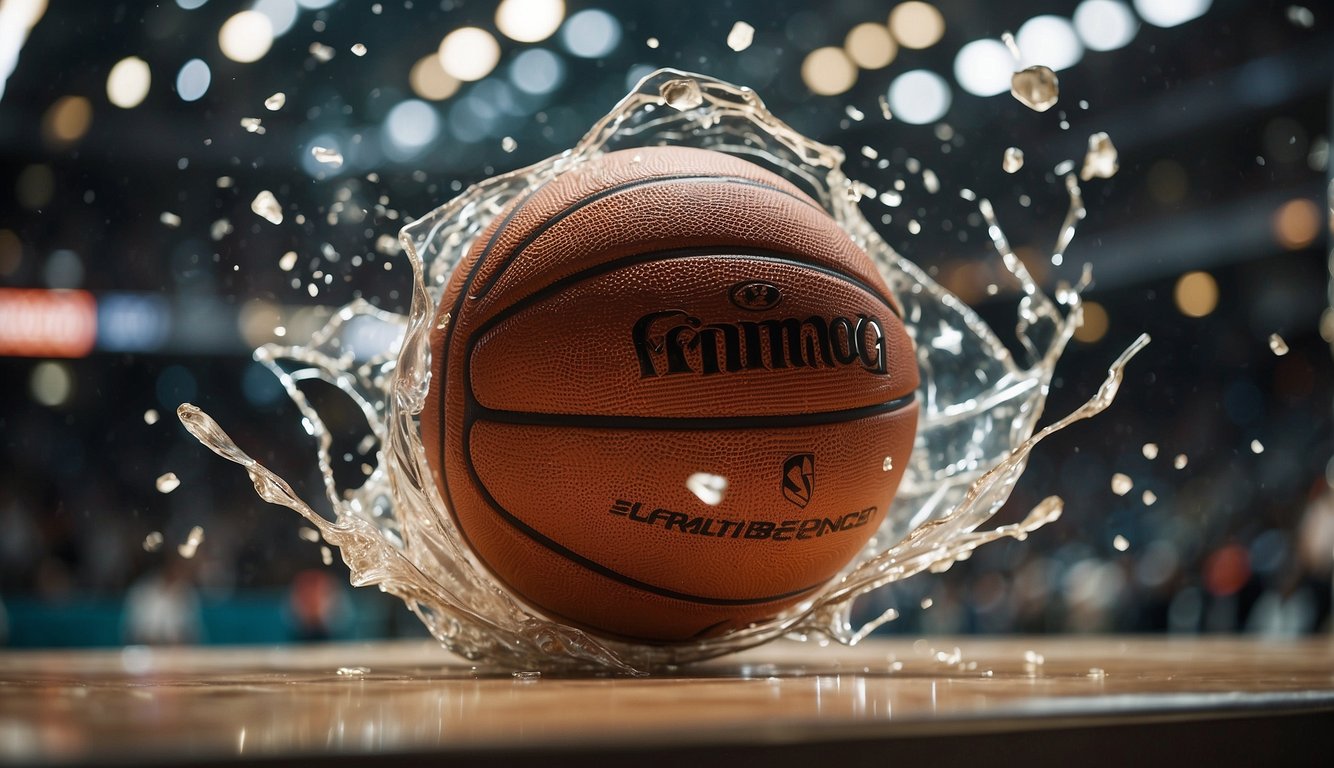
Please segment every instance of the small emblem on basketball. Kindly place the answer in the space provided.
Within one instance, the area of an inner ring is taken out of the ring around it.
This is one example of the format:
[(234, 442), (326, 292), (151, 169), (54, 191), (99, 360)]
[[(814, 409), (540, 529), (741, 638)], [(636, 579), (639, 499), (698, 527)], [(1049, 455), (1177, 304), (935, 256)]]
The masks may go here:
[(812, 497), (814, 486), (814, 453), (799, 453), (789, 457), (783, 462), (781, 487), (784, 496), (787, 500), (800, 508), (806, 507)]
[(783, 297), (778, 287), (770, 283), (761, 281), (750, 281), (735, 285), (731, 290), (730, 295), (732, 302), (739, 308), (751, 311), (761, 311), (770, 309), (778, 305)]

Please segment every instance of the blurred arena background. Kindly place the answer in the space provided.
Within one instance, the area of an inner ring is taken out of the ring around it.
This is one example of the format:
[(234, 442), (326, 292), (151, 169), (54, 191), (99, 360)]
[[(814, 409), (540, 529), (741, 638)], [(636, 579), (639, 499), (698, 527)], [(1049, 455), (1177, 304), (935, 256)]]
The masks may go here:
[[(1060, 364), (1047, 413), (1062, 415), (1092, 393), (1113, 357), (1142, 331), (1153, 335), (1112, 410), (1043, 444), (999, 523), (1015, 519), (1052, 492), (1067, 499), (1064, 518), (1024, 541), (993, 543), (945, 574), (919, 576), (878, 594), (868, 613), (898, 607), (892, 633), (1243, 632), (1291, 635), (1329, 630), (1334, 528), (1331, 411), (1328, 160), (1334, 61), (1334, 12), (1324, 4), (1227, 0), (1044, 0), (601, 2), (441, 0), (165, 0), (157, 3), (0, 0), (0, 633), (9, 646), (113, 645), (124, 642), (264, 642), (425, 634), (395, 598), (349, 587), (342, 563), (309, 538), (298, 515), (260, 502), (243, 473), (200, 447), (174, 419), (181, 401), (198, 403), (267, 466), (318, 487), (300, 417), (250, 351), (265, 341), (307, 338), (336, 307), (359, 295), (403, 311), (410, 277), (395, 240), (398, 229), (472, 183), (564, 150), (651, 69), (670, 65), (751, 86), (795, 129), (846, 150), (848, 174), (886, 191), (914, 159), (934, 169), (943, 191), (862, 201), (890, 244), (925, 267), (1008, 338), (1018, 301), (977, 218), (953, 192), (965, 186), (993, 199), (1009, 238), (1044, 285), (1077, 280), (1085, 262), (1094, 266), (1087, 323)], [(1089, 213), (1061, 264), (1048, 257), (1067, 204), (1056, 165), (1083, 157), (1089, 135), (1103, 130), (1119, 148), (1119, 172), (1082, 184)], [(1061, 102), (1040, 115), (1011, 98), (1004, 32), (1013, 31), (1026, 61), (1059, 71)], [(1024, 149), (1024, 167), (1007, 174), (1001, 160), (1008, 146)], [(355, 476), (359, 458), (336, 468)]]

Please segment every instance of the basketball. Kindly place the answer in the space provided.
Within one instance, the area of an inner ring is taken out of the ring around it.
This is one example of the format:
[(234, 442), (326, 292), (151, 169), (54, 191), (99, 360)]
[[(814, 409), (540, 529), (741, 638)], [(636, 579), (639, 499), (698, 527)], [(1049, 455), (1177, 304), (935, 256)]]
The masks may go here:
[(419, 424), (428, 462), (452, 521), (482, 565), (521, 600), (546, 617), (611, 638), (650, 643), (683, 642), (717, 635), (774, 617), (810, 598), (855, 557), (884, 519), (908, 461), (916, 433), (918, 371), (899, 306), (869, 258), (818, 204), (786, 180), (744, 159), (708, 150), (661, 146), (612, 152), (583, 163), (514, 199), (477, 239), (447, 282), (430, 339), (432, 376)]

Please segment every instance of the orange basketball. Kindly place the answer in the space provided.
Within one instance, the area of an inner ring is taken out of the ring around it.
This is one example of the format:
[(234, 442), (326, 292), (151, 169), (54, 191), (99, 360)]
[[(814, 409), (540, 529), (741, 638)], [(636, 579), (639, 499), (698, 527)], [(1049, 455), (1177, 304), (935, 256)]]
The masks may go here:
[(853, 558), (881, 523), (912, 449), (917, 421), (915, 356), (896, 303), (871, 261), (818, 205), (785, 180), (747, 161), (712, 151), (662, 147), (610, 152), (530, 190), (500, 213), (455, 269), (443, 297), (431, 341), (433, 378), (420, 423), (426, 454), (449, 512), (482, 565), (532, 607), (556, 620), (608, 636), (644, 642), (674, 642), (712, 636), (774, 616), (811, 596)]

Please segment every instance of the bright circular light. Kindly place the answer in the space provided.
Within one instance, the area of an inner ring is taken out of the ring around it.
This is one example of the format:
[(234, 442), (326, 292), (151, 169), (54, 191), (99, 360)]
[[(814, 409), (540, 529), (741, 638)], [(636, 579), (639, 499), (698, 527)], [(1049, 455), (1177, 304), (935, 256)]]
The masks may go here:
[(147, 63), (139, 57), (131, 56), (118, 61), (109, 72), (106, 85), (108, 100), (116, 106), (127, 109), (135, 107), (143, 101), (147, 94), (151, 83), (151, 72)]
[(805, 57), (801, 69), (801, 74), (804, 82), (811, 91), (819, 95), (835, 95), (843, 93), (850, 89), (856, 80), (858, 72), (856, 65), (851, 61), (841, 48), (825, 47), (814, 50)]
[(880, 69), (891, 63), (897, 52), (897, 45), (886, 26), (869, 22), (855, 26), (848, 34), (845, 40), (844, 49), (848, 56), (862, 69)]
[(477, 27), (464, 27), (447, 34), (439, 46), (439, 56), (443, 70), (452, 77), (469, 82), (479, 80), (487, 76), (498, 63), (501, 53), (499, 45), (491, 34)]
[(70, 95), (60, 98), (49, 107), (43, 118), (42, 127), (44, 137), (48, 142), (58, 145), (68, 144), (76, 141), (83, 137), (90, 127), (92, 116), (92, 106), (88, 99), (82, 96)]
[(1174, 288), (1174, 297), (1178, 310), (1189, 317), (1204, 317), (1213, 312), (1217, 305), (1219, 296), (1218, 284), (1210, 274), (1199, 270), (1181, 275)]
[(1016, 41), (1022, 54), (1025, 66), (1044, 65), (1055, 71), (1066, 69), (1078, 62), (1083, 56), (1083, 47), (1070, 21), (1058, 16), (1046, 15), (1032, 18), (1020, 27), (1016, 35)]
[(1159, 27), (1172, 27), (1197, 18), (1209, 10), (1213, 0), (1134, 0), (1135, 9), (1145, 21)]
[(992, 39), (982, 39), (968, 43), (961, 48), (954, 61), (954, 75), (960, 86), (967, 92), (980, 96), (991, 96), (1009, 91), (1015, 62), (1011, 53), (1002, 42)]
[(439, 129), (439, 120), (435, 110), (427, 103), (417, 100), (407, 100), (398, 104), (389, 111), (385, 121), (385, 128), (388, 138), (397, 146), (410, 149), (424, 146), (435, 138)]
[(516, 56), (510, 67), (510, 79), (519, 90), (531, 94), (537, 95), (549, 93), (559, 85), (564, 76), (564, 64), (561, 58), (547, 50), (535, 47)]
[(887, 95), (891, 111), (897, 119), (910, 124), (925, 124), (933, 122), (943, 117), (950, 107), (952, 98), (950, 88), (944, 79), (936, 73), (926, 70), (912, 70), (899, 76), (891, 83)]
[(415, 94), (422, 98), (437, 101), (446, 99), (456, 93), (460, 86), (460, 81), (443, 71), (439, 54), (430, 54), (420, 59), (412, 68), (409, 75), (409, 82)]
[(940, 11), (928, 3), (914, 0), (899, 5), (892, 10), (889, 17), (889, 28), (895, 37), (904, 48), (915, 49), (924, 49), (933, 45), (941, 39), (945, 30), (945, 21)]
[(610, 14), (602, 10), (588, 9), (577, 13), (569, 17), (562, 30), (561, 39), (567, 49), (575, 55), (585, 58), (597, 58), (609, 54), (617, 45), (621, 38), (621, 28), (619, 22)]
[(74, 385), (74, 378), (70, 368), (66, 363), (51, 361), (43, 361), (34, 366), (29, 379), (29, 392), (33, 399), (43, 405), (50, 407), (58, 407), (65, 404), (73, 393)]
[(495, 19), (498, 29), (509, 38), (521, 42), (538, 42), (551, 36), (559, 27), (564, 17), (565, 11), (565, 0), (502, 0), (497, 9)]
[(1118, 0), (1085, 0), (1076, 10), (1073, 17), (1073, 23), (1083, 44), (1090, 50), (1099, 51), (1115, 50), (1128, 44), (1134, 38), (1139, 24), (1128, 6)]
[(183, 101), (192, 102), (201, 98), (207, 91), (211, 82), (211, 70), (203, 60), (195, 58), (186, 62), (179, 71), (176, 80), (176, 92)]
[(304, 8), (315, 10), (321, 9), (331, 5), (337, 0), (298, 0), (298, 3)]
[(278, 37), (288, 32), (295, 23), (299, 10), (296, 0), (258, 0), (254, 3), (253, 10), (266, 16), (270, 21), (274, 37)]
[(271, 47), (274, 34), (272, 25), (267, 16), (257, 11), (243, 11), (232, 16), (224, 23), (219, 32), (219, 45), (224, 55), (231, 60), (243, 63), (253, 62), (263, 57)]

